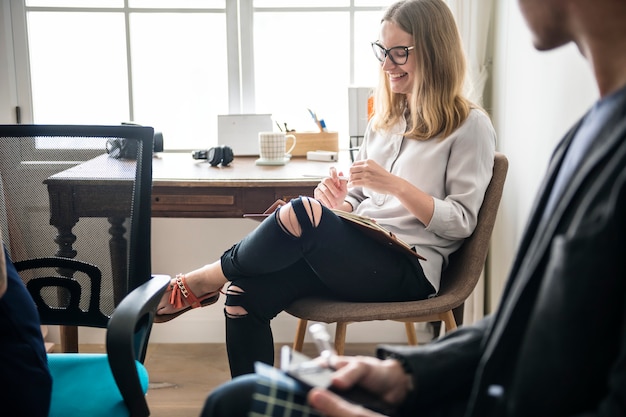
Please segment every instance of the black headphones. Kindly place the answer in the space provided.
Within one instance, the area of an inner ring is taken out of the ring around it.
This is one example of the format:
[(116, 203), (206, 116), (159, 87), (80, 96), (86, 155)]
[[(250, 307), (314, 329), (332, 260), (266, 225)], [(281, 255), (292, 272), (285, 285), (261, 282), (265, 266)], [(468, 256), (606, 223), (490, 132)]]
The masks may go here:
[(234, 154), (232, 148), (226, 145), (221, 145), (223, 146), (213, 147), (207, 150), (199, 150), (191, 152), (194, 159), (206, 159), (208, 163), (212, 166), (216, 166), (220, 164), (223, 166), (226, 166), (232, 162), (234, 158)]

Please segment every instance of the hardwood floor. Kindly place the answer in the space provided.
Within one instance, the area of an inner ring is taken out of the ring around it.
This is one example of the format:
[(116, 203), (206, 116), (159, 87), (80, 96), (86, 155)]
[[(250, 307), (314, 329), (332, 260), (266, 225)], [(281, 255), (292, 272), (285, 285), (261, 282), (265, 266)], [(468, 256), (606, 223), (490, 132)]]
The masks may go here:
[[(147, 398), (152, 417), (198, 417), (208, 394), (215, 388), (230, 379), (230, 374), (227, 358), (225, 344), (209, 343), (211, 344), (197, 343), (154, 344), (150, 343), (146, 356), (145, 365), (149, 373), (150, 383)], [(347, 343), (345, 350), (345, 355), (374, 355), (376, 343)], [(105, 345), (88, 345), (80, 344), (79, 352), (105, 352)], [(418, 338), (421, 343), (428, 343), (432, 337), (431, 331), (422, 331), (418, 330)], [(317, 351), (313, 343), (305, 343), (303, 352), (309, 356), (317, 356)], [(278, 359), (281, 345), (276, 345), (276, 358)]]
[[(150, 386), (147, 397), (152, 417), (198, 417), (208, 393), (214, 388), (231, 379), (224, 344), (155, 344), (149, 346), (145, 363), (150, 375)], [(346, 349), (346, 354), (353, 355), (373, 355), (375, 351), (375, 344), (347, 344)], [(314, 345), (306, 343), (303, 352), (309, 355), (315, 355), (316, 351)]]

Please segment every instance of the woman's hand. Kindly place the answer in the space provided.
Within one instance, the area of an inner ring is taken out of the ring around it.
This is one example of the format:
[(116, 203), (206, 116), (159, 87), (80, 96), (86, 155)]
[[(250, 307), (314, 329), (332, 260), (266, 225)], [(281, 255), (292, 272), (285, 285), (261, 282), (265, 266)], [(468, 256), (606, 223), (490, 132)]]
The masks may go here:
[(348, 185), (352, 187), (361, 187), (370, 189), (378, 193), (391, 195), (395, 197), (421, 222), (427, 226), (431, 221), (434, 211), (434, 200), (432, 196), (421, 190), (404, 179), (389, 172), (372, 159), (356, 161), (350, 168), (350, 179)]
[(369, 159), (354, 162), (350, 168), (350, 178), (349, 185), (367, 188), (379, 193), (395, 195), (397, 191), (397, 183), (400, 178), (392, 174), (373, 160)]
[[(391, 359), (381, 360), (371, 357), (362, 357), (339, 357), (332, 363), (338, 370), (333, 374), (332, 385), (339, 390), (346, 390), (356, 385), (372, 393), (372, 396), (378, 398), (388, 404), (393, 405), (400, 404), (405, 398), (412, 386), (411, 376), (405, 373), (399, 362)], [(321, 389), (314, 389), (309, 392), (308, 397), (309, 404), (328, 417), (350, 416), (355, 417), (373, 417), (382, 415), (358, 405), (353, 404), (343, 399), (339, 396), (327, 390)]]
[(341, 174), (333, 166), (330, 170), (330, 176), (322, 180), (314, 190), (314, 196), (316, 200), (320, 201), (324, 206), (335, 209), (336, 208), (341, 208), (344, 202), (348, 189), (347, 185), (348, 181), (339, 178), (344, 174)]

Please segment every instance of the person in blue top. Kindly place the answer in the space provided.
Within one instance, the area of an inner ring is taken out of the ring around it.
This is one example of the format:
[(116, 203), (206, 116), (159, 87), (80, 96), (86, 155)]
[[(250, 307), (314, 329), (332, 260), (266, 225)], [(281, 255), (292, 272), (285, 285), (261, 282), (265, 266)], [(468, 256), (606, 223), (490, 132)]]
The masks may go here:
[[(46, 417), (49, 411), (52, 387), (52, 379), (48, 369), (46, 352), (38, 314), (35, 304), (14, 266), (5, 247), (0, 253), (0, 414), (10, 416)], [(0, 232), (0, 242), (2, 237)]]

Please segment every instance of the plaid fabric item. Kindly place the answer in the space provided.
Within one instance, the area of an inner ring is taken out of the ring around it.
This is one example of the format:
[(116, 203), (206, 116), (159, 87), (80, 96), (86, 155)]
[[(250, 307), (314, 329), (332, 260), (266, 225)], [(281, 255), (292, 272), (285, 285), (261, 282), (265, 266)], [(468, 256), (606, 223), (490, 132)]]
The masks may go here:
[(290, 377), (286, 375), (281, 371), (269, 365), (258, 362), (255, 365), (256, 374), (259, 376), (250, 411), (248, 417), (321, 417), (323, 416), (307, 405), (306, 399), (306, 395), (308, 391), (307, 387)]

